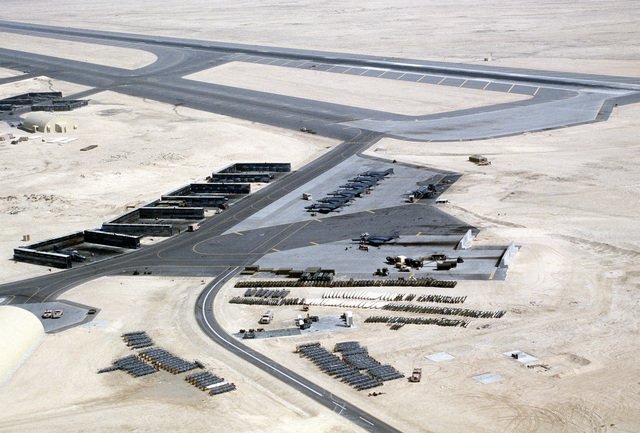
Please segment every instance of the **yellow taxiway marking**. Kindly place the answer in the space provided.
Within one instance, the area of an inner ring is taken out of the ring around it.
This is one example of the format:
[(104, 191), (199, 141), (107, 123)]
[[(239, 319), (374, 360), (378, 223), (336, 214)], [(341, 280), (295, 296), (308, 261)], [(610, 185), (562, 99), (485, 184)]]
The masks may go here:
[(507, 92), (508, 93), (510, 93), (513, 88), (515, 85), (516, 84), (512, 84), (512, 85)]
[(489, 280), (492, 280), (493, 278), (495, 273), (493, 273), (489, 276)]
[(370, 210), (365, 211), (368, 212), (372, 214), (375, 214), (375, 212)]
[(484, 86), (482, 90), (484, 90), (492, 83), (490, 82), (486, 82), (488, 83)]
[(422, 232), (418, 232), (416, 236), (420, 236)]
[(537, 87), (536, 91), (534, 92), (533, 96), (537, 96), (536, 95), (540, 89), (540, 87)]
[(272, 248), (272, 250), (276, 252), (280, 252), (281, 251), (275, 248)]
[(439, 85), (440, 84), (447, 78), (445, 77), (443, 77), (437, 84)]
[(313, 219), (318, 222), (322, 222), (322, 220), (315, 218), (317, 219)]
[(459, 87), (465, 86), (463, 85), (467, 83), (465, 82), (469, 81), (466, 79), (465, 80)]
[(235, 232), (233, 233), (241, 236), (243, 236), (243, 234), (239, 232)]
[(398, 80), (399, 80), (407, 74), (405, 73), (402, 74), (402, 75), (395, 79)]
[(310, 243), (314, 245), (318, 245), (320, 244), (311, 241)]

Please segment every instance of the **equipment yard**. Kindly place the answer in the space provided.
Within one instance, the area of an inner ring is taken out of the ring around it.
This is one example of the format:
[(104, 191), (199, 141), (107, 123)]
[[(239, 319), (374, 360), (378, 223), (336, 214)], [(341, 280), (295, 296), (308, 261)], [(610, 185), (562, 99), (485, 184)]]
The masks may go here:
[(640, 82), (638, 4), (627, 0), (603, 10), (601, 3), (484, 2), (481, 9), (470, 2), (297, 2), (174, 3), (61, 1), (55, 4), (7, 0), (0, 25), (0, 225), (0, 432), (126, 431), (233, 432), (495, 432), (626, 433), (640, 430), (639, 372), (640, 204)]

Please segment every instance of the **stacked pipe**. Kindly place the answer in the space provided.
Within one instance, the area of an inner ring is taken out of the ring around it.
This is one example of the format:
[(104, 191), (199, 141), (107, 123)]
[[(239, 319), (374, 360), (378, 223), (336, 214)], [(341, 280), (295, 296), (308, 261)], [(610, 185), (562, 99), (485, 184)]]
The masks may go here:
[(291, 292), (288, 290), (275, 290), (259, 289), (255, 289), (251, 288), (246, 291), (244, 295), (246, 297), (272, 298), (284, 298)]
[(122, 334), (122, 337), (126, 344), (133, 349), (138, 349), (151, 346), (154, 344), (152, 340), (146, 333), (146, 331), (136, 331)]
[(405, 376), (389, 365), (383, 365), (368, 354), (366, 347), (361, 347), (358, 342), (337, 343), (333, 351), (342, 352), (343, 360), (359, 370), (366, 370), (372, 376), (378, 380), (383, 381), (394, 380)]
[(307, 357), (319, 367), (325, 373), (335, 377), (359, 390), (369, 389), (374, 387), (381, 386), (382, 382), (362, 373), (357, 369), (335, 355), (332, 354), (318, 344), (315, 345), (299, 346), (298, 351), (303, 356)]
[(98, 371), (99, 375), (101, 373), (109, 372), (117, 370), (121, 370), (126, 372), (134, 377), (139, 377), (157, 372), (157, 369), (147, 364), (134, 355), (131, 355), (126, 357), (115, 360), (112, 367), (105, 368)]
[(406, 305), (389, 303), (381, 309), (393, 311), (400, 311), (424, 314), (432, 314), (455, 315), (467, 317), (482, 318), (500, 318), (506, 313), (503, 311), (486, 311), (466, 309), (445, 307), (426, 306)]
[(155, 348), (157, 349), (148, 349), (141, 352), (139, 356), (144, 359), (150, 362), (154, 365), (174, 374), (182, 373), (197, 368), (196, 363), (191, 363), (173, 355), (165, 350)]
[(204, 391), (208, 390), (218, 384), (222, 383), (225, 380), (209, 372), (201, 372), (194, 374), (185, 376), (185, 380), (200, 389)]
[(365, 323), (393, 323), (391, 329), (395, 330), (399, 329), (406, 324), (431, 325), (431, 324), (441, 326), (454, 326), (467, 327), (470, 322), (469, 320), (423, 317), (408, 317), (386, 316), (369, 316), (365, 321)]
[(279, 298), (275, 299), (271, 298), (261, 298), (239, 297), (234, 297), (229, 300), (229, 303), (235, 304), (254, 305), (280, 306), (283, 305), (300, 305), (304, 303), (304, 298)]
[(405, 279), (390, 279), (358, 280), (354, 279), (344, 280), (318, 281), (286, 280), (245, 280), (236, 282), (235, 288), (255, 288), (278, 287), (325, 287), (329, 288), (342, 287), (399, 287), (403, 286), (412, 287), (433, 287), (452, 288), (456, 286), (457, 281), (438, 280), (429, 278)]

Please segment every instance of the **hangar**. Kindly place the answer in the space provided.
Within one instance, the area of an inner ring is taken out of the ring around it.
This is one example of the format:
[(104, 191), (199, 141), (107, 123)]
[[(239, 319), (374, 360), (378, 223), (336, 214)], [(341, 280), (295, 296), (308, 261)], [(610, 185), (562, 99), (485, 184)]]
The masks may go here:
[(34, 112), (26, 115), (22, 129), (32, 133), (39, 132), (49, 133), (53, 132), (64, 133), (70, 132), (78, 128), (78, 124), (74, 119), (64, 116), (60, 116), (45, 112)]
[(0, 346), (2, 349), (0, 352), (0, 385), (29, 353), (41, 340), (45, 336), (44, 328), (40, 320), (32, 313), (22, 308), (11, 306), (0, 306)]

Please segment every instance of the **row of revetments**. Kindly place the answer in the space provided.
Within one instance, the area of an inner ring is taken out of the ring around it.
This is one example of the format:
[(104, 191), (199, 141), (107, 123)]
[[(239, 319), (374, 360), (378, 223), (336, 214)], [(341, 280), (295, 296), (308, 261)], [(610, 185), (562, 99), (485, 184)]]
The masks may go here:
[(20, 247), (14, 249), (14, 260), (61, 268), (72, 268), (72, 261), (80, 261), (86, 259), (76, 251), (66, 250), (80, 244), (87, 243), (129, 249), (140, 248), (140, 241), (143, 236), (151, 236), (168, 237), (179, 232), (181, 227), (204, 219), (206, 208), (225, 209), (229, 201), (243, 197), (251, 192), (250, 182), (268, 182), (278, 175), (292, 171), (290, 163), (234, 163), (207, 178), (208, 182), (187, 184), (151, 202), (127, 212), (103, 223), (100, 229), (81, 231)]

